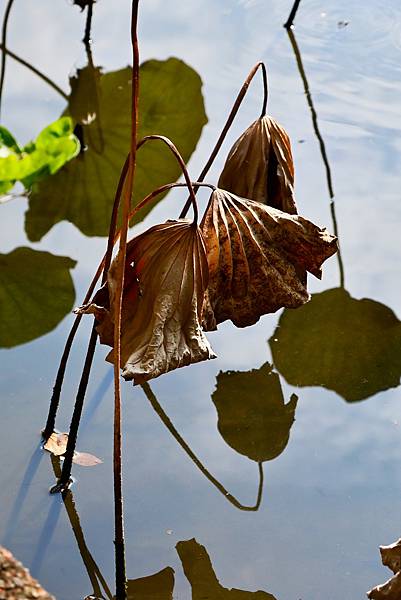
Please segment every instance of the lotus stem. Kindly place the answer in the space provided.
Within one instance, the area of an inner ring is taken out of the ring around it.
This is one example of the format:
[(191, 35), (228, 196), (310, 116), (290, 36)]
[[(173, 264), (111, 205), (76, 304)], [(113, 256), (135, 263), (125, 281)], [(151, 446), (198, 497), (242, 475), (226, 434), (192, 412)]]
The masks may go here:
[(59, 94), (66, 100), (70, 97), (54, 82), (48, 77), (31, 64), (22, 58), (17, 55), (6, 47), (2, 42), (0, 45), (0, 50), (5, 53), (11, 58), (22, 65), (30, 70), (50, 86)]
[[(250, 71), (235, 101), (221, 133), (201, 173), (197, 179), (200, 183), (203, 181), (210, 169), (217, 155), (235, 118), (249, 87), (251, 82), (259, 68), (262, 68), (264, 90), (264, 94), (262, 110), (262, 117), (265, 114), (267, 107), (268, 92), (266, 68), (263, 62), (259, 61)], [(180, 218), (185, 218), (192, 200), (189, 197), (180, 215)], [(196, 186), (194, 192), (196, 193), (198, 188)]]
[(284, 23), (284, 27), (288, 30), (293, 26), (293, 22), (295, 18), (297, 11), (299, 7), (300, 3), (301, 0), (295, 0), (294, 4), (291, 10), (288, 18), (285, 24)]
[(85, 27), (85, 31), (83, 40), (82, 40), (85, 45), (86, 46), (90, 44), (91, 42), (91, 31), (93, 12), (93, 8), (94, 0), (91, 0), (88, 5), (87, 10), (86, 22)]
[(0, 110), (1, 112), (2, 96), (3, 90), (5, 77), (6, 61), (6, 47), (7, 33), (8, 23), (10, 15), (14, 0), (8, 0), (4, 15), (2, 26), (2, 36), (1, 40), (2, 54), (1, 62), (0, 79)]
[(159, 140), (165, 143), (171, 151), (177, 160), (180, 166), (184, 176), (187, 185), (189, 190), (190, 197), (190, 201), (193, 205), (194, 217), (194, 223), (197, 223), (198, 219), (198, 210), (197, 203), (194, 190), (192, 184), (191, 180), (188, 173), (187, 168), (183, 159), (177, 148), (171, 140), (165, 136), (159, 135), (150, 135), (146, 136), (138, 143), (137, 148), (138, 149), (148, 141), (151, 140)]
[(195, 465), (223, 496), (228, 501), (237, 508), (244, 511), (257, 511), (260, 506), (262, 498), (264, 477), (263, 472), (263, 465), (260, 461), (258, 464), (259, 480), (257, 496), (255, 505), (251, 506), (244, 505), (239, 502), (237, 498), (227, 491), (225, 487), (209, 472), (175, 428), (173, 424), (159, 403), (149, 384), (147, 382), (141, 385), (141, 386), (153, 409), (174, 438), (186, 453)]
[(127, 178), (124, 188), (122, 211), (122, 221), (120, 241), (117, 257), (116, 281), (114, 313), (114, 433), (113, 456), (114, 496), (115, 545), (115, 562), (116, 600), (126, 600), (126, 577), (124, 531), (122, 481), (122, 433), (120, 369), (121, 355), (121, 321), (122, 301), (126, 256), (127, 236), (136, 162), (138, 118), (139, 74), (139, 52), (137, 32), (138, 12), (139, 0), (132, 0), (131, 37), (133, 56), (132, 96), (131, 117), (131, 139)]
[(78, 432), (83, 406), (94, 354), (97, 338), (97, 334), (94, 323), (92, 329), (84, 365), (75, 402), (73, 414), (68, 435), (68, 439), (61, 475), (57, 484), (50, 489), (50, 493), (54, 494), (65, 491), (69, 486), (71, 482), (71, 473), (73, 458), (75, 450)]

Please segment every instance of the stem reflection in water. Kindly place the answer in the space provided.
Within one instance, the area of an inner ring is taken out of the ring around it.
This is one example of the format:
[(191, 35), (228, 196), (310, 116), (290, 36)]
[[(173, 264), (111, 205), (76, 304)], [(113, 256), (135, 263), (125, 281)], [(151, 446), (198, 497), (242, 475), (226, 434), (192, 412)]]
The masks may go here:
[[(332, 218), (334, 233), (338, 238), (338, 228), (335, 210), (334, 192), (333, 187), (331, 170), (324, 141), (319, 128), (317, 114), (313, 102), (300, 51), (293, 30), (288, 27), (287, 32), (295, 57), (298, 69), (303, 85), (307, 103), (311, 113), (313, 128), (318, 141), (323, 163), (325, 168), (328, 191), (330, 199), (330, 209)], [(344, 289), (344, 270), (340, 245), (339, 246), (337, 256), (340, 278), (340, 287)]]

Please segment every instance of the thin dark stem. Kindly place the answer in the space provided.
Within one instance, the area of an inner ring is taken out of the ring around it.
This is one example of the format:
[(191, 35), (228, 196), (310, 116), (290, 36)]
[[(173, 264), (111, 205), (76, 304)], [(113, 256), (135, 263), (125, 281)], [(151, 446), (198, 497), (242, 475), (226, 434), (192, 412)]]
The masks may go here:
[[(202, 182), (205, 178), (211, 167), (220, 149), (233, 122), (245, 96), (251, 82), (259, 68), (261, 67), (265, 69), (264, 63), (258, 62), (252, 69), (248, 75), (234, 103), (230, 113), (221, 133), (201, 173), (197, 179), (197, 181)], [(264, 86), (264, 96), (262, 112), (262, 116), (264, 116), (267, 105), (268, 92), (267, 83), (267, 76), (263, 78)], [(192, 200), (189, 197), (180, 215), (180, 218), (184, 218), (188, 211)], [(195, 194), (197, 191), (197, 187), (195, 187)]]
[(187, 168), (183, 159), (181, 155), (176, 147), (170, 139), (165, 136), (159, 135), (149, 135), (140, 140), (137, 145), (137, 150), (148, 141), (153, 140), (159, 140), (165, 143), (171, 151), (177, 160), (180, 166), (184, 176), (189, 192), (191, 201), (193, 206), (194, 216), (194, 223), (197, 223), (198, 219), (198, 210), (197, 203), (194, 191), (191, 180), (188, 173)]
[(258, 463), (259, 479), (257, 498), (256, 502), (254, 506), (247, 506), (242, 504), (231, 494), (225, 488), (204, 466), (175, 428), (173, 424), (159, 403), (148, 383), (143, 383), (141, 386), (152, 407), (163, 423), (167, 428), (171, 434), (198, 468), (203, 474), (229, 502), (237, 508), (244, 511), (258, 511), (262, 499), (264, 478), (263, 473), (263, 467), (262, 463)]
[(11, 58), (22, 65), (30, 70), (45, 82), (51, 87), (66, 100), (70, 97), (54, 82), (48, 77), (31, 64), (8, 49), (2, 44), (0, 44), (0, 50), (5, 53)]
[(114, 305), (114, 420), (113, 453), (114, 506), (115, 544), (115, 564), (116, 600), (126, 600), (127, 596), (126, 587), (126, 575), (124, 529), (122, 478), (122, 429), (120, 372), (121, 354), (121, 319), (127, 240), (128, 231), (136, 163), (138, 120), (139, 72), (139, 51), (137, 31), (139, 0), (132, 0), (131, 27), (131, 37), (133, 58), (130, 150), (127, 177), (124, 189), (122, 209), (122, 222), (119, 249), (117, 255), (116, 279)]
[[(319, 144), (320, 152), (325, 169), (327, 186), (330, 199), (330, 206), (333, 223), (334, 234), (338, 237), (338, 228), (335, 210), (334, 194), (331, 171), (324, 141), (319, 128), (317, 113), (315, 109), (306, 74), (303, 64), (301, 54), (293, 31), (290, 27), (287, 31), (296, 60), (297, 65), (300, 76), (303, 83), (304, 91), (308, 106), (310, 110), (314, 132)], [(344, 288), (344, 268), (342, 260), (341, 252), (339, 247), (337, 254), (338, 263), (340, 275), (340, 286)]]
[(91, 28), (92, 24), (93, 8), (93, 1), (92, 1), (88, 3), (87, 11), (87, 15), (86, 20), (85, 31), (83, 40), (82, 40), (85, 45), (89, 45), (91, 41)]
[(5, 77), (6, 63), (6, 51), (7, 31), (8, 23), (12, 7), (14, 0), (9, 0), (6, 7), (2, 24), (2, 35), (1, 40), (2, 56), (1, 60), (0, 81), (0, 110), (1, 112), (2, 96), (3, 90)]
[(91, 368), (97, 339), (97, 334), (94, 323), (93, 325), (86, 356), (77, 394), (72, 418), (69, 431), (67, 445), (61, 475), (58, 483), (49, 492), (56, 493), (61, 492), (68, 488), (71, 481), (71, 473), (73, 458), (75, 450), (80, 421)]
[[(75, 319), (67, 339), (59, 366), (53, 391), (50, 403), (49, 411), (45, 428), (42, 434), (44, 441), (47, 441), (54, 430), (57, 413), (60, 401), (61, 390), (70, 353), (75, 336), (82, 318), (82, 314), (78, 314)], [(104, 284), (107, 278), (107, 273), (110, 266), (115, 239), (118, 211), (119, 204), (125, 179), (128, 171), (128, 156), (121, 173), (113, 205), (108, 238), (107, 251), (101, 262), (85, 296), (83, 304), (89, 302), (101, 273), (103, 268), (102, 284)]]
[[(79, 516), (75, 504), (73, 494), (71, 490), (67, 490), (62, 493), (62, 498), (80, 553), (88, 575), (93, 587), (94, 596), (98, 598), (103, 598), (100, 587), (102, 586), (108, 599), (112, 600), (113, 597), (108, 585), (92, 555), (86, 543)], [(57, 479), (61, 477), (61, 472), (60, 457), (51, 454), (51, 460), (54, 473)]]
[(263, 84), (264, 94), (262, 109), (262, 110), (260, 118), (263, 118), (266, 114), (267, 110), (268, 94), (268, 81), (267, 70), (265, 65), (262, 61), (261, 65), (262, 71)]
[(291, 10), (288, 18), (284, 26), (288, 31), (292, 26), (301, 0), (295, 0), (294, 4)]

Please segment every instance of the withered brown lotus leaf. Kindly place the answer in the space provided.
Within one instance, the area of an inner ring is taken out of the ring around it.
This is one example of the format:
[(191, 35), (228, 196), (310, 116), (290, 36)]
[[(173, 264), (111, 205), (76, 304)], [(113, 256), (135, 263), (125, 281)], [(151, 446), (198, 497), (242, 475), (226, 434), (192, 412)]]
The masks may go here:
[(275, 120), (268, 116), (264, 116), (252, 123), (231, 148), (219, 180), (218, 186), (239, 196), (252, 199), (291, 214), (296, 214), (297, 210), (294, 198), (294, 168), (290, 140), (288, 134)]
[(306, 288), (306, 276), (307, 270), (320, 279), (322, 262), (337, 251), (336, 237), (301, 216), (289, 214), (219, 189), (213, 192), (201, 224), (207, 250), (209, 269), (209, 284), (203, 309), (203, 326), (206, 331), (216, 329), (216, 325), (230, 318), (237, 327), (244, 327), (256, 323), (263, 314), (275, 312), (282, 307), (295, 308), (307, 302), (310, 298)]
[(396, 542), (388, 546), (380, 546), (380, 551), (383, 565), (393, 570), (394, 576), (381, 585), (377, 586), (368, 592), (367, 595), (371, 600), (382, 600), (386, 599), (391, 600), (399, 600), (401, 597), (401, 538)]
[[(208, 283), (208, 266), (203, 238), (200, 229), (191, 222), (180, 220), (154, 226), (129, 242), (127, 246), (126, 265), (123, 295), (121, 333), (121, 365), (125, 379), (140, 383), (177, 368), (215, 357), (200, 325), (203, 299)], [(80, 312), (93, 312), (98, 322), (98, 330), (101, 342), (113, 346), (113, 309), (115, 289), (116, 260), (109, 270), (107, 285), (96, 294), (91, 304), (82, 308)], [(113, 363), (113, 351), (108, 355), (107, 360)]]

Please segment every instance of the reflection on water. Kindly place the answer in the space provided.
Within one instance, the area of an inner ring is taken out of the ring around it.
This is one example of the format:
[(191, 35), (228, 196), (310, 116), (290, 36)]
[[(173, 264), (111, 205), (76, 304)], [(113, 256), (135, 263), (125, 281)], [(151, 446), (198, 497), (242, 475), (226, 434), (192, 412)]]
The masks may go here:
[(336, 288), (312, 296), (310, 302), (296, 311), (285, 310), (279, 320), (278, 327), (269, 341), (275, 366), (288, 382), (297, 386), (322, 386), (335, 391), (349, 402), (363, 400), (383, 390), (399, 386), (401, 374), (401, 324), (391, 309), (382, 304), (369, 299), (356, 300), (344, 289)]
[(212, 563), (205, 547), (198, 543), (194, 538), (190, 540), (178, 542), (176, 548), (180, 558), (184, 571), (186, 577), (191, 584), (192, 594), (192, 600), (276, 600), (272, 595), (263, 591), (252, 592), (235, 589), (229, 589), (224, 587), (220, 584), (213, 568)]
[[(311, 281), (313, 296), (309, 306), (266, 317), (245, 332), (224, 324), (214, 338), (223, 351), (217, 363), (172, 374), (156, 381), (141, 404), (142, 390), (125, 390), (125, 494), (129, 595), (137, 600), (182, 598), (233, 599), (273, 600), (267, 589), (278, 599), (356, 600), (383, 577), (376, 569), (375, 547), (394, 533), (394, 499), (400, 492), (399, 392), (401, 343), (398, 265), (399, 186), (398, 119), (400, 8), (394, 0), (370, 4), (338, 2), (325, 6), (317, 0), (302, 0), (296, 22), (298, 56), (281, 26), (289, 8), (273, 0), (267, 21), (263, 1), (234, 2), (228, 12), (215, 2), (168, 3), (158, 0), (143, 4), (143, 56), (151, 89), (153, 68), (178, 67), (179, 59), (165, 60), (172, 55), (184, 58), (202, 76), (210, 121), (190, 166), (192, 174), (200, 171), (241, 73), (260, 58), (268, 60), (272, 111), (300, 144), (293, 143), (298, 204), (312, 219), (328, 226), (329, 207), (340, 225), (343, 266), (330, 262), (322, 283)], [(7, 42), (11, 48), (49, 74), (52, 89), (10, 56), (1, 115), (27, 139), (65, 109), (73, 116), (87, 150), (68, 167), (72, 170), (41, 184), (30, 198), (25, 227), (31, 241), (41, 241), (34, 251), (80, 258), (73, 275), (78, 296), (103, 249), (103, 241), (81, 235), (105, 235), (113, 177), (124, 161), (127, 127), (124, 115), (129, 89), (128, 55), (119, 34), (126, 31), (125, 7), (96, 2), (94, 18), (97, 67), (88, 55), (84, 67), (76, 71), (83, 22), (67, 15), (78, 12), (61, 3), (53, 20), (54, 3), (46, 0), (36, 7), (15, 5)], [(82, 432), (84, 447), (105, 458), (103, 468), (77, 472), (78, 484), (63, 496), (64, 505), (46, 497), (53, 475), (39, 452), (29, 458), (43, 420), (57, 356), (62, 345), (62, 324), (58, 332), (2, 353), (1, 385), (4, 390), (0, 444), (2, 456), (1, 536), (60, 600), (84, 597), (112, 600), (113, 564), (109, 449), (111, 411), (102, 355), (96, 362), (92, 388), (97, 400), (90, 404)], [(1, 206), (7, 250), (27, 245), (21, 222), (26, 200)], [(196, 95), (184, 99), (202, 115), (187, 155), (191, 155), (205, 121), (199, 76), (191, 71)], [(81, 367), (82, 340), (78, 335), (76, 352), (66, 379), (66, 403), (73, 397), (73, 383)], [(158, 204), (146, 224), (171, 217), (169, 202)], [(232, 136), (235, 140), (252, 113), (243, 104)], [(168, 90), (158, 91), (156, 101), (181, 104), (185, 94), (169, 96)], [(44, 22), (50, 26), (35, 50), (30, 35)], [(257, 470), (262, 460), (271, 460), (262, 503), (263, 472)], [(174, 123), (173, 138), (189, 131), (188, 123)], [(290, 386), (317, 386), (301, 393), (298, 404)], [(156, 166), (165, 150), (148, 147)], [(333, 401), (327, 410), (332, 389), (349, 402)], [(65, 94), (67, 72), (73, 72), (70, 94)], [(168, 76), (176, 93), (177, 72), (172, 69)], [(49, 51), (51, 36), (57, 37), (57, 52)], [(65, 422), (68, 408), (61, 407), (60, 423)], [(266, 338), (270, 338), (271, 358), (267, 355)], [(210, 24), (198, 25), (206, 14)], [(371, 398), (355, 407), (349, 403)], [(158, 116), (158, 102), (150, 113)], [(376, 234), (366, 236), (366, 225)]]
[(278, 374), (273, 372), (270, 364), (266, 363), (260, 369), (243, 372), (230, 371), (224, 373), (220, 372), (217, 376), (217, 386), (212, 398), (218, 412), (218, 429), (225, 441), (236, 451), (259, 463), (274, 459), (283, 452), (288, 442), (291, 427), (295, 419), (295, 411), (298, 399), (296, 395), (292, 395), (289, 403), (285, 404)]

